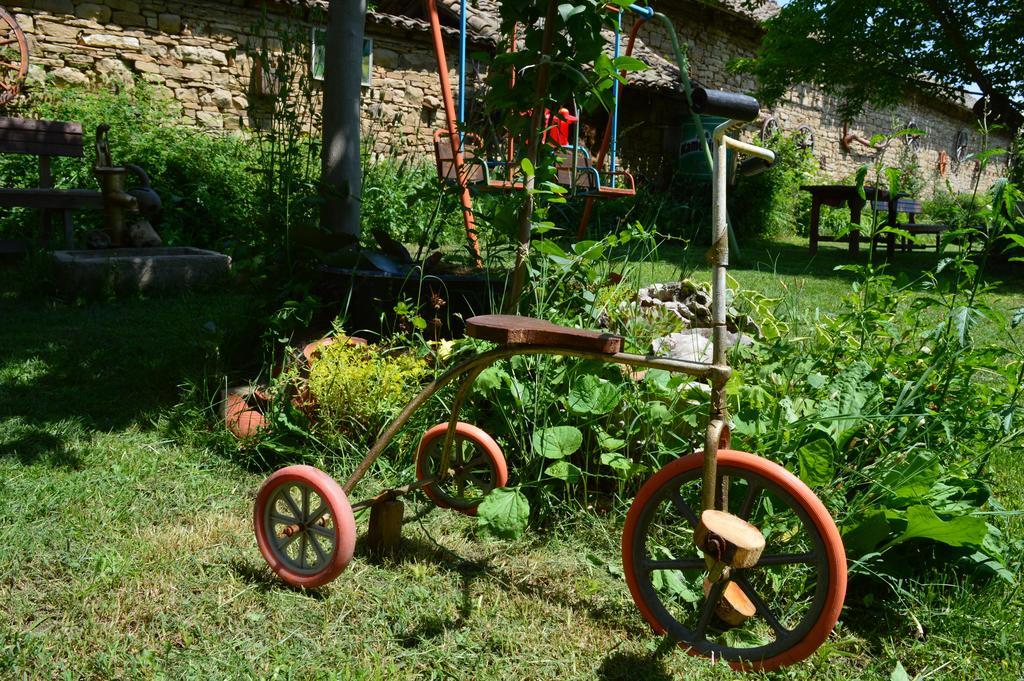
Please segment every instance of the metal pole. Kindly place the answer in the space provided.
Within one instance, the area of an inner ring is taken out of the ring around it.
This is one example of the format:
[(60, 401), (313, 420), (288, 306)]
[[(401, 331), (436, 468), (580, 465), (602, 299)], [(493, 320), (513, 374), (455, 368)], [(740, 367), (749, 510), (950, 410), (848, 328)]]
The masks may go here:
[[(610, 186), (615, 187), (615, 181), (617, 144), (618, 119), (619, 105), (619, 90), (620, 82), (616, 79), (613, 83), (613, 97), (614, 103), (612, 117), (612, 125), (610, 159)], [(613, 54), (616, 59), (620, 56), (620, 50), (622, 19), (621, 12), (618, 12), (616, 18), (616, 26), (614, 36), (614, 43)]]
[[(602, 142), (594, 161), (594, 167), (599, 173), (603, 167), (604, 160), (610, 144), (612, 130), (610, 117), (603, 134)], [(582, 215), (577, 234), (577, 240), (582, 240), (584, 236), (591, 217), (595, 198), (589, 195), (585, 201)], [(634, 24), (627, 44), (626, 55), (631, 56), (640, 26), (644, 23), (646, 19), (639, 19)]]
[(466, 17), (467, 13), (466, 4), (466, 0), (461, 0), (460, 11), (460, 32), (459, 65), (458, 102), (458, 121), (461, 135), (462, 124), (465, 124), (465, 85), (466, 63)]
[[(725, 133), (734, 125), (734, 121), (727, 121), (715, 129), (712, 137), (714, 153), (712, 167), (712, 190), (713, 210), (711, 262), (713, 268), (712, 283), (713, 365), (726, 366), (725, 342), (726, 324), (726, 273), (728, 261), (728, 234), (726, 208), (727, 178), (727, 151)], [(716, 377), (712, 377), (710, 418), (705, 445), (702, 475), (701, 510), (715, 509), (717, 488), (717, 455), (726, 417), (725, 408), (726, 395), (725, 382)]]
[(468, 187), (461, 142), (460, 133), (456, 125), (456, 114), (453, 100), (436, 0), (424, 0), (431, 27), (432, 38), (438, 64), (440, 87), (445, 110), (447, 127), (457, 179), (460, 189), (459, 195), (468, 242), (478, 268), (483, 266), (476, 235), (474, 215), (472, 209), (472, 201)]

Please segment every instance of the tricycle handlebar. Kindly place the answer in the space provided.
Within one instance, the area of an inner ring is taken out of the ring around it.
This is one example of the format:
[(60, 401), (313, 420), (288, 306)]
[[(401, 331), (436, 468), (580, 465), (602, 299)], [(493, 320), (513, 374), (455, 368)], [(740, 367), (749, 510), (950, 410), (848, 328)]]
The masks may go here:
[(757, 118), (759, 111), (759, 102), (754, 98), (746, 95), (699, 87), (693, 89), (692, 94), (693, 109), (697, 113), (705, 115), (718, 116), (744, 122), (752, 121)]

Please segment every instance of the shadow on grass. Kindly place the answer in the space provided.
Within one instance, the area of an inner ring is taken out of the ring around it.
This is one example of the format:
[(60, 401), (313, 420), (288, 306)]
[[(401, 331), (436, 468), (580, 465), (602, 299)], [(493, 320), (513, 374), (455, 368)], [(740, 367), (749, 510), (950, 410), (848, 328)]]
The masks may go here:
[(80, 424), (82, 431), (120, 429), (153, 421), (161, 411), (181, 400), (181, 385), (190, 380), (202, 380), (220, 364), (237, 361), (234, 348), (241, 336), (252, 346), (252, 299), (236, 293), (204, 294), (178, 298), (142, 299), (66, 304), (42, 297), (24, 298), (3, 293), (11, 285), (10, 270), (0, 280), (0, 397), (0, 415), (16, 419), (29, 428), (23, 436), (15, 432), (17, 448), (0, 433), (0, 456), (17, 456), (25, 460), (40, 460), (46, 452), (61, 452), (58, 422), (72, 420)]
[(276, 575), (266, 564), (261, 561), (255, 564), (251, 561), (234, 558), (229, 561), (229, 569), (245, 583), (254, 587), (257, 593), (269, 593), (283, 590), (306, 596), (314, 600), (320, 601), (326, 599), (326, 594), (318, 589), (307, 589), (299, 587), (293, 587)]
[(80, 467), (80, 460), (75, 451), (69, 449), (68, 437), (62, 433), (58, 435), (38, 427), (14, 428), (13, 437), (0, 437), (0, 457), (10, 457), (15, 458), (24, 465), (39, 463), (45, 463), (51, 467), (72, 469)]
[(674, 678), (665, 668), (663, 660), (667, 656), (676, 651), (678, 647), (675, 642), (665, 636), (654, 651), (647, 655), (641, 655), (624, 652), (612, 652), (607, 655), (596, 672), (596, 678), (608, 681), (632, 681), (636, 679), (643, 679), (653, 681), (669, 681)]
[(458, 576), (461, 583), (461, 596), (457, 617), (445, 620), (429, 621), (406, 634), (404, 638), (410, 641), (420, 641), (436, 636), (440, 630), (460, 628), (474, 611), (473, 583), (485, 579), (501, 584), (504, 588), (527, 598), (542, 600), (584, 613), (593, 621), (627, 630), (629, 635), (644, 636), (650, 631), (634, 618), (622, 618), (622, 610), (587, 596), (564, 590), (549, 580), (530, 578), (524, 579), (522, 574), (510, 572), (492, 563), (489, 559), (477, 560), (465, 557), (437, 543), (428, 533), (426, 540), (416, 536), (404, 536), (398, 554), (392, 557), (376, 557), (365, 547), (365, 542), (357, 541), (356, 558), (384, 566), (416, 562), (427, 562)]

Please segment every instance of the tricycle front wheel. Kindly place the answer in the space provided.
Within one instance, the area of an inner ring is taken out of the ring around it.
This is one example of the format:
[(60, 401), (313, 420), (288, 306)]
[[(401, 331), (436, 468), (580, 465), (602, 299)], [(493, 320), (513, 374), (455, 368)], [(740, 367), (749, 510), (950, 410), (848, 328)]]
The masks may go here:
[[(710, 582), (706, 558), (694, 543), (693, 533), (698, 524), (703, 453), (696, 453), (670, 462), (642, 486), (627, 515), (622, 544), (625, 577), (634, 601), (656, 633), (668, 635), (693, 654), (726, 659), (735, 669), (770, 670), (800, 661), (813, 653), (828, 637), (838, 619), (845, 598), (847, 569), (843, 544), (836, 525), (822, 503), (802, 481), (781, 466), (743, 451), (719, 450), (718, 459), (719, 488), (725, 489), (723, 509), (759, 528), (767, 543), (756, 565), (743, 569), (733, 568), (727, 578)], [(746, 616), (740, 616), (730, 607), (739, 600), (746, 606)]]
[(312, 466), (296, 465), (278, 470), (267, 479), (259, 490), (254, 507), (254, 529), (260, 551), (271, 568), (286, 582), (295, 587), (314, 588), (330, 582), (341, 573), (352, 559), (355, 545), (356, 529), (353, 511), (342, 488), (327, 474)]

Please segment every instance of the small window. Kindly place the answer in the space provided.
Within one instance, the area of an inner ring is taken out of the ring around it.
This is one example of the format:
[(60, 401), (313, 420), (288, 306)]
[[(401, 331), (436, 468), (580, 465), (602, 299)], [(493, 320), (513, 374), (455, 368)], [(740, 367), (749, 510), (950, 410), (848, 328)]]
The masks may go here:
[[(323, 80), (325, 67), (326, 29), (322, 27), (314, 27), (312, 31), (311, 71), (312, 77), (316, 80)], [(373, 42), (371, 38), (364, 38), (362, 53), (362, 73), (361, 84), (368, 87), (371, 83), (373, 46)]]

